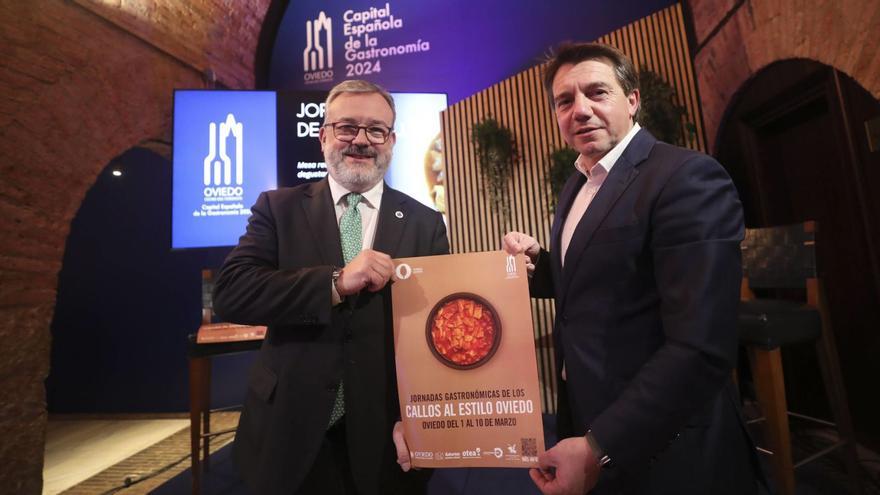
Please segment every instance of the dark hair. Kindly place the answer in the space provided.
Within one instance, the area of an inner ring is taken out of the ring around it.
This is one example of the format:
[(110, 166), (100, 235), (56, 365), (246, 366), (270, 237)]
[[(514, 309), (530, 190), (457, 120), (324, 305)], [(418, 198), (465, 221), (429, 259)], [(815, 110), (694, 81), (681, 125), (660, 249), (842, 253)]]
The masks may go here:
[[(551, 101), (554, 106), (552, 90), (553, 81), (558, 71), (563, 65), (570, 64), (574, 65), (589, 60), (597, 60), (607, 62), (612, 66), (617, 80), (627, 97), (635, 90), (639, 88), (639, 78), (632, 61), (622, 52), (616, 48), (609, 45), (598, 43), (584, 43), (564, 42), (557, 46), (544, 69), (544, 84)], [(634, 118), (638, 116), (639, 108)]]

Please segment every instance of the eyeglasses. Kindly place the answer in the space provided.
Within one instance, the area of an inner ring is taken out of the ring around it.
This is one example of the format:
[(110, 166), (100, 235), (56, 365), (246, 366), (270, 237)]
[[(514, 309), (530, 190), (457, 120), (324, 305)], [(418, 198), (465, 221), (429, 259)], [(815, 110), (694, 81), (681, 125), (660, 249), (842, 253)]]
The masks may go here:
[(331, 127), (335, 138), (341, 141), (350, 143), (355, 140), (362, 129), (364, 130), (368, 141), (373, 145), (384, 144), (388, 139), (393, 129), (382, 125), (375, 125), (364, 126), (343, 122), (326, 123), (323, 127)]

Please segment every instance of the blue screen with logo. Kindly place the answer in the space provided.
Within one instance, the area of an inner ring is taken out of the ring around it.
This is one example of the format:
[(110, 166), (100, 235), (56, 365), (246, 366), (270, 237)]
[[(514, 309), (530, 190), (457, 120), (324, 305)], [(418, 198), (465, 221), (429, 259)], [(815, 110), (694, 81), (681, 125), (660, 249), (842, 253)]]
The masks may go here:
[(290, 1), (277, 32), (270, 65), (269, 86), (274, 89), (325, 90), (346, 79), (365, 79), (381, 84), (390, 91), (445, 93), (452, 104), (542, 61), (550, 48), (564, 40), (593, 40), (624, 25), (673, 4), (675, 0), (648, 0), (613, 2), (602, 0), (559, 0), (544, 2), (521, 0), (427, 0), (411, 1), (389, 0), (345, 0), (337, 2), (322, 0)]
[(236, 245), (240, 235), (244, 233), (250, 213), (250, 206), (254, 204), (260, 192), (275, 188), (277, 179), (276, 110), (276, 94), (272, 92), (250, 91), (217, 91), (177, 90), (174, 97), (174, 133), (172, 213), (172, 248), (189, 248)]
[[(175, 92), (172, 215), (172, 249), (234, 246), (246, 229), (251, 207), (262, 191), (321, 180), (327, 173), (318, 137), (324, 114), (325, 91), (251, 91), (179, 90)], [(441, 138), (440, 114), (446, 107), (447, 95), (426, 93), (392, 93), (397, 111), (395, 126), (397, 137), (386, 181), (392, 187), (445, 214), (445, 168)]]

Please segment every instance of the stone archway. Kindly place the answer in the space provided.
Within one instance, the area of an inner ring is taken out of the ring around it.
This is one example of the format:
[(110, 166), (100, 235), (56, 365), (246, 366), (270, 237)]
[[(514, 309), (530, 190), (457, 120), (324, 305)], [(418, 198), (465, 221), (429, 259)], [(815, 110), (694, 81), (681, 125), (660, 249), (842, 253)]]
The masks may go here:
[[(880, 27), (880, 5), (873, 1), (821, 2), (806, 9), (789, 0), (730, 0), (719, 2), (688, 0), (695, 36), (694, 60), (707, 138), (712, 154), (722, 154), (721, 160), (735, 165), (730, 153), (731, 148), (747, 146), (741, 143), (729, 144), (744, 111), (740, 102), (754, 94), (756, 80), (767, 88), (767, 78), (779, 85), (782, 77), (776, 70), (782, 65), (807, 63), (823, 67), (828, 75), (823, 81), (837, 93), (827, 100), (829, 108), (852, 105), (845, 88), (859, 86), (868, 100), (880, 98), (880, 57), (876, 52), (874, 39)], [(838, 267), (836, 277), (845, 280), (835, 292), (844, 299), (851, 290), (870, 295), (864, 309), (873, 311), (880, 278), (880, 248), (876, 220), (880, 207), (873, 198), (878, 178), (872, 171), (876, 153), (869, 157), (862, 152), (852, 130), (860, 132), (859, 139), (864, 140), (861, 119), (850, 108), (827, 129), (849, 136), (844, 154), (850, 165), (835, 174), (851, 183), (851, 187), (832, 189), (826, 180), (822, 185), (853, 204), (843, 222), (853, 226), (853, 236), (837, 238), (838, 244), (849, 249), (863, 248), (867, 254), (860, 258), (841, 256), (867, 274), (857, 285), (841, 275), (845, 271)], [(853, 415), (859, 417), (858, 438), (875, 448), (880, 438), (877, 428), (867, 418), (876, 415), (870, 388), (865, 386), (864, 377), (876, 375), (875, 355), (877, 346), (876, 332), (865, 327), (875, 325), (878, 317), (873, 313), (854, 324), (844, 321), (837, 325), (840, 353), (849, 357), (847, 384)], [(779, 215), (779, 209), (769, 212), (754, 210), (754, 191), (745, 190), (744, 203), (752, 202), (752, 221), (757, 224), (801, 220), (795, 215)], [(778, 156), (794, 157), (791, 149), (768, 140), (758, 154), (761, 158), (772, 157), (777, 170), (785, 168)], [(806, 184), (807, 159), (797, 164), (802, 170), (800, 182), (790, 181), (788, 185), (791, 190), (816, 202)], [(844, 303), (837, 312), (858, 320), (856, 311), (848, 313)], [(769, 92), (794, 98), (790, 91)], [(754, 152), (748, 161), (755, 167)], [(815, 141), (801, 139), (800, 144)]]
[[(774, 63), (765, 68), (738, 93), (720, 128), (716, 155), (734, 179), (746, 213), (746, 224), (750, 227), (779, 225), (811, 220), (818, 224), (815, 240), (816, 260), (823, 286), (830, 324), (827, 330), (835, 339), (851, 414), (861, 443), (875, 447), (880, 444), (880, 432), (874, 420), (880, 412), (875, 396), (874, 378), (880, 371), (876, 358), (880, 343), (875, 331), (880, 322), (880, 232), (877, 228), (880, 208), (875, 192), (880, 190), (879, 155), (870, 151), (861, 123), (880, 117), (880, 102), (851, 79), (833, 68), (814, 61), (797, 59)], [(816, 417), (830, 417), (830, 410), (815, 355), (809, 347), (784, 349), (786, 389), (791, 409)]]
[(711, 0), (688, 0), (687, 5), (693, 21), (696, 45), (694, 59), (707, 138), (711, 151), (715, 150), (718, 131), (725, 112), (737, 91), (760, 70), (776, 61), (795, 58), (811, 59), (836, 68), (853, 78), (876, 98), (880, 98), (880, 57), (876, 49), (876, 34), (880, 29), (880, 4), (872, 0), (829, 1), (810, 4), (808, 8), (792, 0), (729, 0), (722, 2)]
[(261, 25), (270, 1), (229, 3), (210, 0), (182, 3), (109, 6), (87, 0), (68, 2), (12, 2), (0, 11), (4, 50), (0, 72), (0, 87), (4, 96), (0, 113), (0, 228), (5, 233), (0, 244), (0, 357), (0, 396), (5, 397), (0, 408), (0, 484), (15, 493), (40, 493), (46, 416), (44, 384), (49, 364), (49, 324), (54, 308), (57, 280), (70, 223), (89, 187), (107, 162), (128, 148), (153, 138), (169, 142), (173, 88), (203, 88), (202, 73), (210, 68), (227, 87), (241, 88), (253, 86), (253, 58)]

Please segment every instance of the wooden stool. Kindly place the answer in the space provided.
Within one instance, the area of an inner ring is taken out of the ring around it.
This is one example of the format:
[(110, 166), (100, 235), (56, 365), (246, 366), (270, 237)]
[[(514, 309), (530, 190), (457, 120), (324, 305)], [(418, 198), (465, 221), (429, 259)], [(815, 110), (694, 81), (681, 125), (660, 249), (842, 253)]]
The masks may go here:
[[(739, 341), (746, 347), (751, 365), (758, 403), (764, 415), (766, 438), (773, 455), (771, 463), (779, 492), (784, 495), (793, 495), (795, 490), (794, 469), (837, 449), (842, 448), (854, 492), (861, 493), (861, 483), (853, 429), (834, 338), (815, 261), (815, 242), (816, 222), (809, 221), (801, 224), (747, 230), (742, 246), (744, 275), (739, 320)], [(835, 423), (788, 411), (780, 350), (783, 346), (806, 342), (815, 342), (825, 389), (834, 417)], [(789, 415), (836, 428), (839, 435), (838, 442), (796, 463), (792, 459), (789, 423)], [(804, 303), (781, 300), (755, 298), (752, 288), (771, 289), (806, 288), (806, 299)]]

